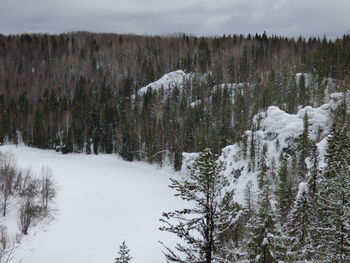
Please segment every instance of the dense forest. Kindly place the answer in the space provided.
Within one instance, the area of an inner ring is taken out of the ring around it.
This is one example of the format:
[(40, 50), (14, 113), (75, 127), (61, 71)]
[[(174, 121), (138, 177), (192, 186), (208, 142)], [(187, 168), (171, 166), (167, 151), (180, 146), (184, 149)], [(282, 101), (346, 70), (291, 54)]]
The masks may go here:
[[(242, 140), (242, 132), (252, 128), (251, 120), (256, 113), (270, 105), (275, 105), (290, 113), (296, 112), (300, 105), (321, 105), (324, 101), (325, 93), (338, 90), (343, 91), (349, 87), (350, 53), (350, 36), (346, 35), (342, 39), (331, 40), (315, 38), (303, 38), (293, 39), (262, 34), (250, 35), (230, 35), (218, 37), (198, 37), (189, 35), (147, 36), (107, 34), (95, 34), (83, 32), (56, 35), (40, 34), (0, 35), (0, 111), (0, 142), (20, 143), (45, 149), (55, 149), (64, 153), (75, 152), (96, 153), (118, 153), (126, 160), (143, 160), (160, 163), (166, 158), (170, 158), (177, 170), (181, 167), (181, 152), (201, 151), (209, 146), (217, 153), (222, 147)], [(172, 88), (170, 92), (154, 91), (150, 89), (141, 95), (136, 91), (175, 70), (182, 70), (190, 75), (182, 86)], [(193, 105), (195, 101), (202, 102)]]

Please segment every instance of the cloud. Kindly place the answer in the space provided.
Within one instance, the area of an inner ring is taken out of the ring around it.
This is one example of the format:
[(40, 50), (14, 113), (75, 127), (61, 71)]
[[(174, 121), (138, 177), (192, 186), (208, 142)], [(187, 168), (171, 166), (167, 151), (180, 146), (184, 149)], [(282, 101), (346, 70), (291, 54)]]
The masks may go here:
[(350, 8), (350, 1), (346, 0), (331, 1), (327, 0), (195, 0), (178, 0), (174, 1), (162, 0), (97, 0), (0, 0), (0, 32), (6, 34), (11, 33), (34, 32), (44, 32), (57, 33), (81, 30), (97, 32), (132, 33), (141, 34), (166, 34), (176, 32), (182, 32), (200, 35), (215, 35), (239, 33), (261, 33), (266, 30), (268, 34), (273, 34), (289, 36), (321, 36), (325, 34), (330, 37), (334, 37), (349, 33), (350, 27), (350, 17), (347, 13)]

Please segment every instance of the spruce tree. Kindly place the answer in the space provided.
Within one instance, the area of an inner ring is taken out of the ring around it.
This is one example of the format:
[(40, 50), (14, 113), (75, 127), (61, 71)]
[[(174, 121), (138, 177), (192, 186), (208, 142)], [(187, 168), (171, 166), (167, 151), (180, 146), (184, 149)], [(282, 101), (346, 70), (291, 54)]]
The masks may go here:
[[(237, 210), (238, 207), (232, 199), (232, 193), (228, 192), (224, 193), (224, 187), (228, 185), (227, 179), (220, 174), (223, 165), (217, 161), (217, 155), (213, 154), (210, 149), (205, 149), (200, 155), (191, 169), (191, 173), (188, 178), (181, 180), (171, 179), (172, 184), (169, 186), (177, 191), (176, 196), (180, 196), (183, 200), (191, 202), (190, 206), (181, 210), (176, 210), (172, 212), (163, 213), (163, 218), (159, 219), (164, 225), (160, 230), (174, 233), (184, 241), (176, 245), (176, 252), (165, 246), (164, 253), (168, 262), (199, 262), (210, 263), (219, 260), (221, 254), (219, 243), (219, 237), (227, 231), (231, 230), (238, 221), (241, 213)], [(181, 258), (183, 254), (185, 258)]]
[(309, 126), (308, 115), (307, 110), (304, 115), (303, 122), (303, 131), (301, 135), (297, 138), (296, 155), (296, 161), (297, 167), (296, 168), (298, 180), (300, 182), (305, 181), (306, 175), (308, 171), (307, 166), (305, 160), (308, 157), (311, 150), (312, 143), (310, 139), (309, 138)]
[(331, 133), (328, 137), (327, 142), (326, 157), (325, 155), (327, 165), (325, 169), (324, 174), (326, 178), (330, 178), (334, 177), (339, 169), (345, 165), (350, 163), (350, 137), (348, 133), (349, 124), (347, 123), (343, 124), (337, 121), (335, 121), (332, 127)]
[(270, 193), (271, 191), (269, 185), (265, 185), (261, 192), (259, 196), (259, 210), (252, 224), (251, 229), (251, 236), (250, 241), (248, 245), (248, 255), (252, 262), (265, 263), (274, 263), (278, 261), (283, 258), (283, 247), (281, 241), (281, 236), (278, 230), (276, 220), (275, 213), (271, 206), (271, 200)]
[(342, 262), (340, 263), (350, 262), (350, 229), (349, 225), (350, 221), (350, 206), (349, 202), (350, 198), (350, 181), (349, 166), (348, 166), (337, 171), (335, 176), (330, 178), (321, 178), (320, 195), (318, 198), (319, 209), (318, 218), (320, 219), (318, 235), (317, 235), (322, 254), (325, 260), (333, 262)]
[(344, 125), (343, 127), (335, 125), (330, 136), (328, 141), (326, 158), (327, 166), (321, 177), (319, 188), (319, 195), (317, 196), (319, 225), (317, 233), (317, 241), (320, 248), (320, 253), (324, 260), (331, 262), (339, 262), (344, 263), (350, 261), (350, 229), (349, 225), (350, 221), (350, 174), (349, 172), (350, 168), (349, 137), (347, 125)]
[(293, 187), (292, 185), (290, 173), (288, 171), (288, 160), (285, 158), (283, 158), (279, 168), (278, 175), (278, 183), (276, 193), (277, 203), (279, 215), (282, 222), (286, 222), (285, 221), (293, 203)]
[(118, 253), (120, 255), (116, 258), (115, 259), (115, 263), (127, 263), (131, 262), (132, 257), (130, 255), (130, 250), (127, 246), (125, 241), (124, 240), (120, 246)]
[(314, 252), (314, 245), (312, 239), (312, 233), (314, 225), (315, 215), (314, 202), (310, 199), (308, 184), (302, 181), (299, 186), (298, 192), (286, 225), (288, 237), (289, 237), (289, 248), (290, 256), (293, 261), (304, 260), (311, 260)]
[(242, 136), (241, 151), (242, 157), (245, 161), (247, 158), (247, 152), (248, 144), (247, 146), (248, 142), (248, 138), (245, 134)]
[(316, 144), (314, 144), (311, 152), (310, 159), (310, 165), (308, 181), (310, 195), (314, 197), (314, 199), (316, 195), (318, 190), (318, 186), (320, 173), (319, 162), (319, 153)]
[(259, 165), (258, 184), (259, 188), (262, 189), (265, 184), (269, 183), (268, 180), (268, 170), (269, 168), (267, 164), (267, 144), (264, 144), (260, 155)]
[(249, 180), (246, 185), (244, 191), (244, 205), (245, 213), (247, 217), (248, 220), (254, 215), (255, 211), (255, 198), (254, 193), (253, 184), (251, 180)]
[(305, 74), (301, 74), (299, 80), (299, 100), (301, 104), (301, 105), (305, 106), (309, 104), (309, 94), (308, 87), (306, 85)]
[(255, 136), (254, 132), (251, 133), (250, 148), (250, 161), (252, 172), (255, 172), (256, 154), (256, 143)]

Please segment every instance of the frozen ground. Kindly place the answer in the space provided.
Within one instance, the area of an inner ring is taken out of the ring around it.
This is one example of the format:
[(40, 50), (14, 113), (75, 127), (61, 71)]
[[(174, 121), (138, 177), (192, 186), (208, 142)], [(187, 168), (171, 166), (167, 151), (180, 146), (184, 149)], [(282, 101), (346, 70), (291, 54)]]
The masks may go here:
[(157, 169), (153, 166), (142, 163), (126, 162), (113, 155), (87, 155), (75, 154), (64, 155), (51, 151), (40, 150), (27, 147), (1, 146), (0, 151), (11, 150), (17, 158), (18, 164), (22, 168), (30, 166), (37, 173), (43, 165), (48, 165), (53, 171), (54, 178), (59, 186), (59, 192), (55, 205), (59, 210), (49, 225), (40, 225), (30, 231), (30, 235), (23, 238), (15, 255), (15, 262), (32, 263), (113, 263), (120, 245), (125, 239), (134, 258), (132, 262), (156, 263), (165, 261), (158, 241), (162, 240), (169, 244), (174, 244), (176, 240), (172, 235), (159, 231), (159, 219), (163, 211), (167, 211), (182, 207), (181, 201), (174, 197), (172, 191), (168, 188), (170, 172), (163, 169)]

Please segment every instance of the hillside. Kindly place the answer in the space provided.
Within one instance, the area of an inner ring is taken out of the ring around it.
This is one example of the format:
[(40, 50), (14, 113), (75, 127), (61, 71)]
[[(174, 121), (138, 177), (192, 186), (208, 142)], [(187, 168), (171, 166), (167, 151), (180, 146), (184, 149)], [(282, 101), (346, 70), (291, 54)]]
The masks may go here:
[(260, 111), (266, 111), (267, 107), (274, 105), (291, 114), (308, 105), (317, 107), (325, 103), (325, 94), (348, 90), (349, 78), (349, 47), (350, 39), (348, 35), (332, 41), (318, 38), (287, 38), (263, 34), (249, 35), (227, 35), (212, 37), (198, 37), (190, 35), (162, 36), (144, 36), (76, 32), (56, 35), (42, 34), (0, 35), (0, 111), (5, 113), (0, 117), (0, 143), (24, 143), (29, 146), (45, 149), (53, 149), (66, 153), (117, 153), (127, 160), (140, 160), (161, 164), (166, 159), (171, 160), (177, 170), (181, 168), (181, 153), (201, 151), (208, 146), (218, 153), (224, 147), (240, 141), (242, 132), (252, 129), (251, 119)]

